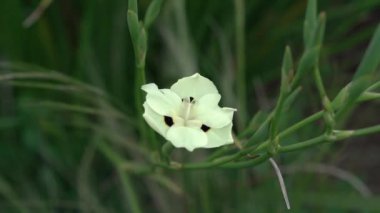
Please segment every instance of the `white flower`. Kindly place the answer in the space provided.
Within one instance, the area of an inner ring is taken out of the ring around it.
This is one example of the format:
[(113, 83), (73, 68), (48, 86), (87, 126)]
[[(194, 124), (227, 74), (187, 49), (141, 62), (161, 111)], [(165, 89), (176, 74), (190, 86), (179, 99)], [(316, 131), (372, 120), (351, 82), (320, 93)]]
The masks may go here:
[(146, 100), (143, 105), (145, 110), (143, 117), (151, 127), (178, 148), (183, 147), (192, 152), (196, 148), (212, 148), (233, 143), (232, 132), (232, 120), (233, 114), (236, 109), (230, 108), (222, 108), (218, 106), (221, 96), (213, 83), (208, 79), (198, 74), (180, 79), (168, 89), (158, 89), (157, 85), (153, 83), (143, 85), (142, 89), (147, 93)]

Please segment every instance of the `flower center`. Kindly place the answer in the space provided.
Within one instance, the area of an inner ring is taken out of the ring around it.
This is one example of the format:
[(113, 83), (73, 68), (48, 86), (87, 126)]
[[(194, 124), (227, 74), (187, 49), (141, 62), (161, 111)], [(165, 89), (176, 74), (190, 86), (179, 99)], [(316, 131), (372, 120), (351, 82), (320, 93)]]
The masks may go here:
[(193, 97), (190, 97), (182, 99), (184, 108), (183, 107), (183, 111), (182, 116), (184, 120), (184, 124), (185, 126), (187, 125), (187, 121), (191, 120), (191, 114), (192, 108), (195, 102), (194, 98)]
[(189, 127), (194, 127), (199, 128), (204, 132), (208, 132), (210, 129), (210, 127), (202, 123), (198, 120), (193, 117), (192, 109), (194, 105), (196, 102), (194, 98), (193, 97), (189, 97), (187, 98), (183, 98), (182, 101), (182, 105), (180, 114), (177, 116), (172, 117), (170, 116), (164, 116), (164, 120), (165, 124), (169, 127), (173, 126), (176, 122), (177, 125), (181, 125)]

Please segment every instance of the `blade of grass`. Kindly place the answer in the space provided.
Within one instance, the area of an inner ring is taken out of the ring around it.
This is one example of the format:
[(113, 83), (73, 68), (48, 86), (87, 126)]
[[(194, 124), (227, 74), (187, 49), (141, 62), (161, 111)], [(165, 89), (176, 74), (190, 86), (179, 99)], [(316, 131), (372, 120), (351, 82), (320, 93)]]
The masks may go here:
[(347, 112), (353, 105), (357, 98), (366, 90), (373, 80), (373, 74), (377, 69), (380, 62), (380, 24), (376, 30), (372, 38), (363, 58), (354, 76), (350, 86), (349, 86), (347, 99), (343, 107), (338, 112), (337, 116), (341, 116)]
[(247, 113), (247, 103), (246, 101), (247, 97), (246, 90), (247, 92), (246, 79), (246, 71), (245, 62), (246, 58), (245, 51), (245, 0), (234, 0), (235, 10), (235, 34), (237, 65), (236, 63), (237, 69), (236, 67), (237, 73), (237, 83), (238, 109), (238, 117), (239, 123), (238, 127), (241, 131), (244, 126), (245, 126), (248, 114)]
[(12, 206), (20, 212), (25, 213), (29, 212), (27, 208), (24, 206), (22, 204), (13, 190), (10, 184), (5, 181), (1, 176), (0, 179), (0, 193)]
[(129, 176), (123, 168), (124, 159), (121, 158), (121, 156), (117, 155), (108, 145), (103, 142), (99, 142), (97, 147), (108, 159), (113, 165), (116, 169), (121, 182), (123, 188), (123, 192), (126, 198), (126, 200), (129, 205), (129, 210), (134, 213), (138, 213), (142, 212), (142, 208), (140, 206), (139, 201), (136, 190), (135, 189)]
[(317, 28), (317, 1), (315, 0), (308, 0), (305, 17), (304, 24), (303, 33), (304, 45), (306, 50), (311, 48), (313, 45), (313, 40), (316, 28)]
[(159, 14), (160, 12), (161, 6), (163, 2), (162, 0), (153, 0), (148, 7), (148, 8), (145, 15), (144, 20), (144, 24), (146, 29), (149, 29), (152, 24), (155, 20)]

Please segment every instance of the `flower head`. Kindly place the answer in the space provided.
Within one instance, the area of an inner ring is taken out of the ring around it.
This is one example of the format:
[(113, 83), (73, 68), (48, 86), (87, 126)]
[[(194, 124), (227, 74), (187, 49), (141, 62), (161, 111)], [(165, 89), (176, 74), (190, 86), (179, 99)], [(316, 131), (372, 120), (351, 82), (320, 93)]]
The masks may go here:
[(233, 143), (232, 132), (232, 119), (235, 109), (217, 106), (221, 97), (213, 82), (197, 73), (194, 75), (180, 79), (168, 89), (159, 89), (156, 84), (152, 83), (144, 85), (141, 88), (147, 93), (146, 100), (143, 105), (145, 111), (143, 117), (149, 125), (177, 148), (182, 147), (192, 152), (196, 148), (213, 148), (228, 144)]

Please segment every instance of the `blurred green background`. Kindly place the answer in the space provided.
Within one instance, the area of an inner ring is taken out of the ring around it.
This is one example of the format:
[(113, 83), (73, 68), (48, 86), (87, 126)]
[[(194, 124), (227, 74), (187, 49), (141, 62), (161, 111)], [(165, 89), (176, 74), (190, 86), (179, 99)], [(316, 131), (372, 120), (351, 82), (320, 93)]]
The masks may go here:
[[(127, 25), (128, 0), (53, 0), (43, 9), (39, 0), (1, 0), (0, 8), (0, 212), (131, 212), (130, 200), (114, 166), (95, 146), (99, 141), (108, 143), (116, 153), (135, 162), (141, 160), (134, 150), (139, 141), (135, 126), (136, 120), (140, 115), (134, 112), (134, 56)], [(147, 58), (147, 81), (156, 83), (161, 87), (168, 87), (179, 78), (197, 72), (213, 80), (220, 90), (224, 106), (236, 107), (235, 86), (236, 61), (234, 0), (165, 0), (158, 19), (149, 30), (149, 48)], [(332, 145), (328, 144), (305, 151), (282, 155), (276, 159), (283, 168), (293, 212), (380, 212), (380, 135), (373, 135), (354, 139), (355, 143), (346, 142)], [(131, 175), (127, 178), (134, 187), (143, 212), (286, 212), (283, 200), (274, 172), (269, 163), (250, 169), (226, 171), (214, 170), (175, 172), (159, 171), (157, 175)], [(286, 45), (291, 45), (296, 60), (303, 51), (302, 31), (306, 0), (247, 1), (245, 3), (245, 45), (249, 116), (260, 110), (267, 111), (274, 106), (279, 87), (282, 56)], [(318, 0), (318, 9), (327, 13), (326, 35), (321, 58), (321, 70), (328, 93), (332, 98), (350, 80), (380, 19), (380, 0)], [(302, 94), (286, 116), (284, 127), (320, 109), (319, 95), (309, 79), (304, 79)], [(379, 123), (379, 101), (362, 105), (346, 118), (346, 128), (358, 128)], [(185, 161), (203, 159), (209, 152), (202, 150), (189, 153), (179, 150), (173, 154)], [(286, 140), (296, 140), (312, 134), (322, 127), (317, 123)], [(138, 0), (140, 14), (144, 14), (150, 0)], [(46, 75), (28, 77), (23, 74), (45, 71)], [(36, 10), (42, 14), (34, 21), (29, 16)], [(10, 80), (4, 77), (18, 73), (22, 76)], [(70, 82), (70, 87), (60, 82)], [(52, 78), (51, 70), (56, 71)]]

